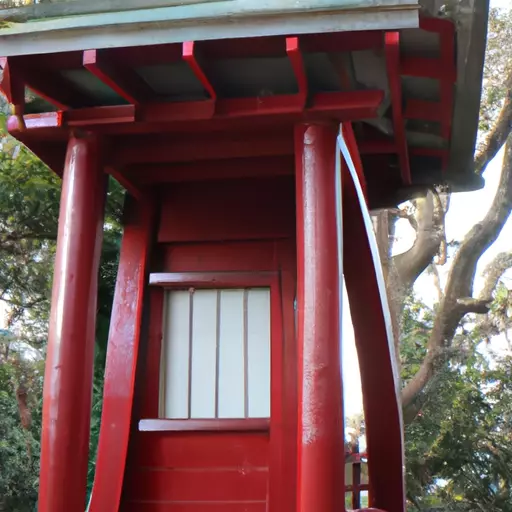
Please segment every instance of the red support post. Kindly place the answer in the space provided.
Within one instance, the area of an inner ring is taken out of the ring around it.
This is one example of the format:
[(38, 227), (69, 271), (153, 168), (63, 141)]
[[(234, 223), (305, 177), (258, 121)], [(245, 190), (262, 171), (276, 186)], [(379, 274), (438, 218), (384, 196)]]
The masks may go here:
[(98, 272), (103, 226), (103, 218), (106, 183), (100, 161), (99, 147), (96, 139), (88, 136), (80, 137), (73, 136), (69, 141), (64, 170), (56, 257), (44, 388), (43, 423), (41, 447), (40, 485), (38, 508), (39, 512), (68, 512), (84, 510), (85, 506), (93, 371)]
[(143, 195), (138, 201), (128, 195), (124, 212), (124, 231), (120, 255), (114, 302), (111, 318), (105, 374), (102, 415), (97, 457), (95, 480), (88, 512), (113, 512), (119, 510), (128, 449), (132, 416), (134, 404), (135, 384), (140, 342), (141, 336), (144, 300), (147, 295), (147, 275), (155, 216), (152, 197)]
[(343, 167), (343, 190), (342, 199), (345, 243), (343, 247), (344, 277), (350, 306), (350, 310), (359, 362), (365, 419), (365, 430), (368, 456), (369, 486), (369, 505), (390, 512), (405, 512), (403, 435), (397, 366), (383, 275), (369, 212), (357, 176), (357, 171), (351, 173), (349, 165)]
[(332, 512), (344, 510), (344, 443), (339, 335), (339, 286), (335, 186), (335, 176), (336, 126), (328, 124), (297, 125), (295, 136), (297, 217), (298, 352), (299, 396), (298, 463), (298, 512)]

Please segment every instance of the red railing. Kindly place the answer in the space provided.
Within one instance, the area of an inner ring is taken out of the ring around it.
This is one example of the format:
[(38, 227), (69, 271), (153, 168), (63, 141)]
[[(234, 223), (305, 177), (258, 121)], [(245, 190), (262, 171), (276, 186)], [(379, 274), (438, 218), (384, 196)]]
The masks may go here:
[(366, 453), (360, 453), (356, 451), (345, 453), (345, 472), (346, 476), (345, 487), (345, 494), (351, 494), (351, 506), (354, 510), (362, 508), (361, 499), (361, 493), (364, 491), (369, 491), (369, 483), (366, 471), (362, 470), (366, 466), (367, 460)]

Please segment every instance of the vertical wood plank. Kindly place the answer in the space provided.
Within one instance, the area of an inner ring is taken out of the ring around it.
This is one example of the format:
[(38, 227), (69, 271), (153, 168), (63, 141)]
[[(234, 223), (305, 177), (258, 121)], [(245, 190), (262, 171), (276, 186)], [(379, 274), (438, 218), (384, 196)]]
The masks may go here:
[(194, 297), (193, 337), (191, 393), (192, 404), (191, 413), (191, 418), (215, 418), (216, 365), (216, 334), (217, 312), (217, 290), (195, 290)]
[(243, 290), (221, 290), (220, 330), (219, 388), (219, 418), (244, 418), (244, 362), (243, 339), (244, 324), (243, 319)]
[(191, 320), (190, 319), (191, 312), (190, 295), (189, 291), (173, 291), (168, 293), (166, 303), (165, 332), (164, 339), (165, 347), (163, 352), (164, 362), (162, 377), (165, 383), (164, 418), (189, 418), (189, 349)]
[(247, 359), (248, 363), (247, 372), (248, 396), (248, 417), (257, 418), (270, 417), (271, 383), (271, 364), (270, 347), (271, 343), (270, 294), (268, 289), (252, 289), (248, 291), (247, 303), (248, 318), (247, 323)]
[(101, 512), (119, 509), (129, 440), (134, 393), (135, 377), (138, 358), (144, 295), (147, 281), (147, 267), (153, 232), (154, 213), (152, 200), (137, 201), (128, 197), (125, 209), (126, 213), (124, 229), (109, 337), (105, 377), (103, 409), (96, 467), (96, 475), (89, 510), (91, 512)]

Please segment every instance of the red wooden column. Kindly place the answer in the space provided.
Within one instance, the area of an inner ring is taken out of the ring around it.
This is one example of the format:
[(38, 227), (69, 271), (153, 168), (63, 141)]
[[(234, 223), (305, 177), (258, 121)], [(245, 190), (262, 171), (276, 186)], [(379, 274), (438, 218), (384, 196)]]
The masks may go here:
[(86, 481), (88, 455), (95, 334), (97, 283), (101, 243), (106, 181), (101, 168), (98, 142), (91, 136), (71, 137), (68, 145), (63, 180), (48, 343), (44, 388), (42, 444), (38, 511), (43, 512), (81, 512), (85, 509)]
[(336, 126), (328, 124), (297, 125), (295, 135), (297, 223), (297, 251), (299, 400), (298, 471), (298, 512), (338, 512), (344, 509), (344, 445), (339, 335), (339, 289), (335, 189), (335, 176)]

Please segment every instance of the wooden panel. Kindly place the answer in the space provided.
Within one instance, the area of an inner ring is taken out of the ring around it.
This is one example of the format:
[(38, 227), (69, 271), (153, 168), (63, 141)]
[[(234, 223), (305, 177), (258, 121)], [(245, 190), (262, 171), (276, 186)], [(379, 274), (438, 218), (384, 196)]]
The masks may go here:
[[(270, 371), (270, 328), (271, 324), (270, 317), (270, 295), (266, 289), (254, 289), (249, 291), (247, 299), (247, 324), (246, 328), (247, 334), (246, 359), (248, 364), (246, 373), (247, 385), (247, 415), (252, 418), (265, 417), (270, 417), (270, 400), (271, 396), (270, 387), (271, 382)], [(282, 333), (278, 332), (274, 343), (279, 343), (282, 337)]]
[[(189, 357), (190, 353), (188, 340), (189, 336), (189, 323), (191, 304), (191, 295), (186, 291), (180, 291), (167, 295), (165, 303), (166, 315), (164, 335), (165, 347), (163, 354), (163, 362), (162, 371), (166, 378), (163, 390), (164, 395), (162, 416), (172, 418), (187, 418), (189, 414)], [(172, 380), (167, 383), (167, 376)]]
[(188, 419), (184, 420), (162, 419), (143, 419), (139, 421), (139, 431), (166, 432), (182, 432), (186, 431), (193, 432), (225, 432), (229, 431), (234, 432), (256, 432), (261, 431), (268, 432), (270, 425), (270, 418), (221, 419), (209, 418), (211, 419)]
[(239, 242), (169, 245), (165, 247), (164, 268), (165, 272), (180, 272), (193, 271), (198, 272), (221, 271), (263, 271), (275, 269), (274, 254), (274, 242)]
[(216, 383), (218, 378), (216, 361), (218, 340), (217, 338), (218, 290), (197, 290), (193, 295), (193, 307), (192, 330), (193, 336), (192, 345), (191, 375), (190, 379), (191, 418), (216, 418)]
[(153, 501), (151, 500), (181, 502), (250, 501), (266, 500), (268, 473), (268, 468), (245, 465), (241, 467), (200, 468), (194, 469), (187, 468), (169, 469), (165, 470), (160, 468), (156, 470), (143, 469), (132, 471), (126, 476), (125, 499), (132, 501)]
[(177, 184), (163, 195), (161, 220), (158, 237), (159, 242), (185, 242), (263, 239), (293, 237), (295, 232), (295, 205), (293, 177), (280, 177), (273, 179), (236, 180), (225, 182), (184, 183)]
[(200, 468), (217, 467), (221, 464), (226, 467), (242, 465), (248, 465), (258, 467), (268, 466), (268, 434), (240, 433), (181, 433), (139, 432), (134, 435), (134, 442), (132, 448), (132, 467), (183, 467)]
[(244, 417), (245, 388), (244, 383), (244, 292), (240, 290), (223, 290), (221, 295), (220, 322), (220, 338), (224, 342), (220, 344), (219, 365), (219, 418), (239, 418)]
[(154, 502), (150, 503), (134, 502), (128, 502), (121, 507), (121, 512), (267, 512), (267, 506), (266, 501), (256, 501), (246, 502), (234, 502), (202, 503), (164, 503)]

